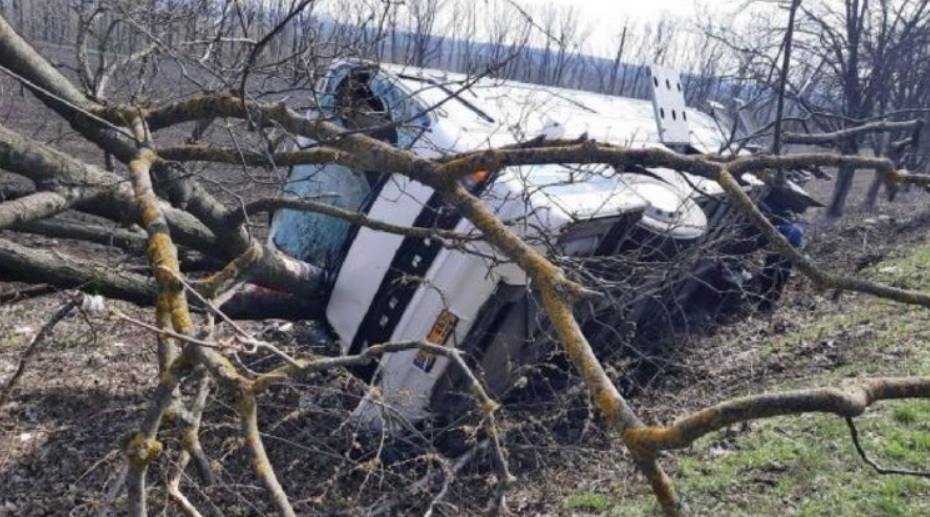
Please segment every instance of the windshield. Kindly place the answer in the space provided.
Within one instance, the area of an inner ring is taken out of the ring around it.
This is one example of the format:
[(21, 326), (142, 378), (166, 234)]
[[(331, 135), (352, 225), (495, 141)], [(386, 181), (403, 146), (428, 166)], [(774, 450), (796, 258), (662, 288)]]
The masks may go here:
[[(337, 264), (352, 227), (351, 223), (341, 219), (313, 212), (282, 210), (276, 214), (272, 231), (274, 244), (285, 253), (293, 257), (326, 269)], [(353, 211), (359, 210), (371, 194), (372, 189), (366, 177), (343, 167), (335, 165), (307, 165), (294, 168), (285, 190), (287, 196), (314, 201)]]

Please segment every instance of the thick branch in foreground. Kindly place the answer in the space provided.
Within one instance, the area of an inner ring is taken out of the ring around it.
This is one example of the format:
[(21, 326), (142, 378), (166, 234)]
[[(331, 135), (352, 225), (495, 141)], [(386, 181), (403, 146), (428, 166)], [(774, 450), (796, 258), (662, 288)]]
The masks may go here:
[[(22, 175), (39, 185), (51, 189), (49, 193), (36, 193), (33, 204), (43, 199), (44, 214), (52, 215), (69, 207), (118, 222), (133, 220), (138, 211), (131, 188), (124, 178), (96, 166), (82, 162), (43, 143), (27, 137), (0, 125), (0, 167)], [(212, 256), (217, 254), (217, 240), (211, 231), (190, 214), (159, 201), (160, 207), (174, 236), (180, 243)], [(35, 220), (37, 216), (15, 216), (18, 209), (11, 208), (11, 223)]]
[(10, 280), (27, 281), (33, 283), (42, 282), (65, 288), (77, 288), (86, 292), (129, 301), (141, 305), (152, 305), (155, 300), (155, 285), (149, 277), (99, 266), (85, 260), (81, 260), (59, 253), (33, 248), (25, 247), (0, 237), (0, 276)]
[(119, 227), (105, 227), (80, 221), (61, 218), (38, 220), (14, 226), (11, 230), (54, 238), (73, 239), (119, 248), (130, 253), (137, 253), (143, 251), (146, 246), (146, 237), (144, 233)]
[(17, 199), (0, 203), (0, 230), (15, 225), (49, 217), (67, 209), (73, 201), (60, 194), (52, 192), (38, 192)]
[(182, 162), (190, 162), (194, 161), (263, 167), (284, 167), (300, 165), (325, 164), (336, 163), (351, 168), (357, 168), (361, 163), (353, 159), (352, 153), (324, 147), (307, 149), (289, 152), (262, 153), (246, 150), (221, 147), (203, 144), (192, 144), (183, 146), (163, 148), (158, 150), (159, 156), (166, 160)]
[[(177, 249), (171, 239), (166, 219), (160, 207), (152, 186), (150, 169), (155, 160), (154, 154), (144, 145), (129, 164), (130, 178), (138, 205), (141, 221), (148, 235), (148, 259), (154, 275), (158, 292), (158, 302), (156, 306), (156, 320), (161, 328), (171, 326), (175, 332), (185, 335), (193, 335), (194, 326), (183, 287), (175, 279), (180, 273)], [(131, 516), (140, 517), (147, 515), (146, 474), (150, 463), (155, 455), (150, 452), (157, 442), (156, 437), (169, 403), (158, 399), (152, 406), (140, 430), (127, 450), (128, 474), (128, 490)], [(171, 394), (162, 396), (174, 402), (175, 390), (179, 382), (175, 373), (173, 344), (165, 340), (159, 340), (159, 357), (165, 358), (165, 362), (159, 365), (163, 379), (159, 386), (160, 390), (170, 390)], [(139, 124), (135, 126), (137, 138), (143, 139), (146, 132)]]
[(241, 431), (246, 446), (250, 454), (253, 470), (261, 482), (270, 493), (274, 505), (280, 517), (297, 517), (295, 512), (275, 473), (274, 469), (269, 460), (263, 443), (258, 425), (257, 406), (254, 393), (250, 390), (241, 390), (237, 404), (237, 410), (239, 414)]
[[(187, 365), (202, 364), (226, 387), (236, 389), (240, 399), (240, 416), (244, 438), (253, 454), (256, 473), (273, 495), (273, 499), (281, 514), (286, 517), (295, 515), (267, 459), (258, 432), (254, 394), (249, 383), (244, 381), (226, 359), (213, 351), (187, 343), (184, 348), (184, 361), (173, 360), (171, 364), (160, 365), (163, 373), (159, 388), (160, 392), (170, 389), (171, 395), (163, 395), (152, 405), (140, 430), (127, 450), (128, 470), (128, 491), (131, 516), (142, 517), (147, 514), (145, 479), (148, 466), (154, 456), (150, 444), (157, 444), (157, 434), (168, 408), (165, 399), (173, 400), (180, 372), (174, 372)], [(156, 320), (160, 330), (169, 331), (178, 336), (193, 336), (194, 329), (177, 256), (177, 249), (171, 239), (165, 217), (161, 211), (152, 185), (151, 168), (157, 158), (147, 145), (143, 145), (129, 164), (130, 175), (142, 222), (149, 237), (148, 256), (159, 292), (159, 302), (156, 307)], [(141, 142), (150, 136), (143, 120), (135, 119), (133, 125), (135, 135)], [(174, 355), (163, 350), (159, 356), (170, 357)], [(260, 246), (252, 246), (252, 250), (261, 251)], [(159, 343), (170, 343), (166, 339)]]
[(882, 378), (869, 380), (860, 385), (843, 389), (833, 388), (810, 389), (781, 393), (773, 393), (742, 397), (721, 403), (685, 416), (669, 426), (630, 429), (625, 432), (625, 438), (632, 447), (637, 447), (652, 454), (664, 450), (687, 447), (704, 435), (731, 425), (758, 419), (815, 412), (830, 413), (849, 418), (859, 416), (876, 401), (915, 398), (930, 398), (930, 377), (905, 377), (901, 378)]
[[(41, 282), (63, 289), (78, 289), (84, 292), (127, 301), (142, 306), (150, 306), (156, 303), (156, 288), (152, 278), (141, 274), (101, 266), (63, 253), (22, 246), (9, 240), (0, 238), (0, 278), (8, 281)], [(276, 318), (295, 319), (311, 318), (322, 311), (318, 299), (299, 297), (283, 292), (265, 289), (255, 286), (245, 286), (221, 307), (223, 312), (233, 318), (242, 319)], [(4, 293), (0, 303), (18, 299), (19, 295), (12, 293)], [(55, 290), (43, 286), (38, 293), (46, 294)], [(30, 296), (27, 291), (22, 297)]]
[[(133, 193), (125, 179), (92, 165), (84, 163), (38, 142), (0, 126), (0, 166), (24, 175), (39, 184), (51, 184), (64, 193), (37, 193), (0, 205), (0, 225), (18, 223), (57, 213), (74, 203), (74, 208), (118, 221), (139, 213)], [(305, 296), (316, 296), (320, 292), (321, 272), (313, 267), (288, 257), (250, 239), (240, 224), (230, 220), (232, 212), (225, 209), (217, 212), (216, 207), (205, 202), (190, 203), (189, 209), (199, 208), (213, 225), (209, 229), (192, 215), (153, 197), (153, 208), (157, 209), (174, 238), (180, 243), (209, 255), (223, 257), (234, 251), (244, 253), (259, 245), (257, 261), (250, 272), (253, 280), (269, 287)], [(150, 159), (154, 166), (158, 160), (153, 154)], [(218, 246), (221, 240), (227, 246)]]

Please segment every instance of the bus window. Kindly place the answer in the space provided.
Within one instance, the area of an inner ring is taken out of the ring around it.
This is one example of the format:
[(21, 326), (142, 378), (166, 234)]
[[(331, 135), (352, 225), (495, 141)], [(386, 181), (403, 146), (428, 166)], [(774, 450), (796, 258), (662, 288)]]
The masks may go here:
[[(341, 219), (313, 212), (282, 210), (276, 214), (272, 232), (274, 244), (282, 251), (293, 257), (326, 269), (335, 267), (353, 233), (351, 224)], [(381, 171), (354, 171), (336, 164), (294, 166), (284, 190), (285, 195), (328, 204), (353, 211), (364, 211), (386, 174)], [(383, 101), (372, 91), (370, 72), (358, 71), (348, 75), (335, 89), (335, 120), (349, 131), (359, 131), (393, 145), (397, 144), (397, 129), (391, 125), (390, 111)]]

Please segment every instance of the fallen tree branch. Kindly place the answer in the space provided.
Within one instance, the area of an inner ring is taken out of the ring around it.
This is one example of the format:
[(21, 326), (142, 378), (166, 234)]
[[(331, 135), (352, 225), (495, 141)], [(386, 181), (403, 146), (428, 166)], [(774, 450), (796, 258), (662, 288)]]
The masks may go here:
[(274, 469), (269, 460), (259, 431), (257, 416), (257, 405), (254, 392), (248, 389), (242, 389), (239, 394), (239, 399), (237, 403), (237, 411), (239, 415), (242, 437), (252, 459), (251, 463), (254, 472), (271, 495), (272, 501), (280, 517), (296, 517), (294, 510), (275, 473)]
[[(151, 277), (110, 267), (106, 267), (59, 252), (23, 246), (6, 239), (0, 238), (0, 271), (3, 279), (9, 281), (42, 282), (49, 285), (32, 287), (0, 293), (0, 303), (10, 303), (21, 299), (44, 295), (62, 289), (78, 289), (84, 292), (127, 301), (144, 306), (150, 306), (158, 302), (155, 284)], [(323, 310), (317, 300), (301, 298), (285, 293), (251, 286), (237, 293), (220, 307), (226, 315), (238, 319), (253, 319), (259, 317), (278, 317), (294, 319), (311, 318)]]
[(876, 401), (915, 398), (930, 398), (930, 377), (872, 378), (856, 386), (843, 389), (833, 388), (806, 389), (780, 393), (769, 393), (732, 399), (687, 415), (668, 426), (632, 428), (624, 431), (624, 438), (630, 446), (638, 449), (641, 453), (653, 455), (660, 451), (687, 447), (699, 438), (709, 433), (735, 424), (759, 419), (816, 412), (829, 413), (848, 418), (859, 416)]
[(47, 295), (59, 291), (55, 286), (43, 284), (32, 285), (18, 289), (0, 292), (0, 305), (13, 304), (22, 301)]
[(17, 199), (0, 203), (0, 230), (11, 226), (49, 217), (59, 213), (67, 209), (74, 203), (75, 199), (69, 199), (62, 195), (54, 192), (38, 192)]
[[(172, 330), (181, 335), (190, 336), (194, 335), (194, 327), (184, 289), (176, 279), (181, 274), (176, 248), (170, 236), (166, 218), (161, 210), (152, 185), (151, 167), (157, 158), (150, 149), (148, 141), (149, 133), (142, 120), (136, 117), (133, 121), (133, 132), (140, 144), (137, 154), (129, 164), (130, 177), (142, 224), (148, 235), (148, 258), (158, 290), (158, 302), (156, 306), (156, 321), (161, 330)], [(146, 473), (149, 465), (161, 447), (156, 437), (166, 411), (176, 398), (175, 391), (180, 384), (179, 375), (190, 366), (172, 358), (159, 365), (162, 373), (159, 389), (162, 393), (151, 407), (141, 428), (127, 449), (128, 479), (129, 512), (132, 517), (143, 517), (147, 515)], [(159, 355), (168, 358), (174, 355), (163, 349)]]
[(930, 471), (918, 471), (906, 469), (885, 468), (878, 464), (869, 457), (861, 445), (859, 438), (858, 431), (852, 417), (846, 417), (845, 420), (849, 429), (851, 438), (858, 453), (863, 461), (874, 469), (878, 474), (887, 475), (902, 475), (927, 478), (930, 478)]
[(335, 163), (351, 168), (357, 168), (360, 164), (350, 152), (324, 147), (319, 147), (288, 152), (262, 153), (232, 148), (226, 148), (204, 144), (191, 144), (174, 147), (168, 147), (157, 150), (158, 154), (162, 159), (180, 162), (190, 162), (194, 161), (215, 163), (234, 164), (262, 167), (284, 167), (300, 165), (323, 164)]
[(119, 248), (130, 253), (137, 253), (145, 250), (147, 239), (144, 233), (117, 227), (107, 227), (64, 218), (38, 220), (14, 226), (10, 229), (19, 232), (35, 234), (53, 238), (62, 238), (79, 240)]
[[(20, 174), (40, 185), (46, 185), (52, 188), (52, 192), (38, 192), (31, 195), (51, 199), (51, 195), (61, 196), (62, 200), (56, 200), (53, 208), (44, 208), (49, 216), (70, 207), (119, 222), (125, 221), (138, 211), (132, 190), (124, 178), (93, 165), (85, 163), (36, 140), (26, 137), (0, 125), (0, 167)], [(159, 200), (158, 205), (165, 216), (171, 230), (180, 243), (209, 255), (217, 255), (217, 241), (214, 234), (194, 217)], [(30, 221), (36, 217), (11, 218), (10, 223)]]
[(101, 266), (58, 252), (22, 246), (6, 239), (0, 238), (0, 269), (8, 280), (48, 283), (64, 289), (76, 288), (86, 292), (125, 300), (142, 305), (152, 305), (156, 298), (155, 286), (150, 278), (140, 275)]
[(180, 484), (187, 465), (193, 460), (198, 473), (203, 483), (208, 486), (215, 483), (215, 477), (207, 457), (202, 448), (199, 437), (199, 432), (203, 413), (210, 393), (211, 379), (208, 374), (200, 377), (198, 389), (189, 411), (184, 412), (181, 416), (180, 423), (182, 449), (174, 472), (166, 484), (167, 494), (191, 517), (203, 517), (197, 509), (181, 491)]
[[(109, 227), (85, 222), (69, 218), (52, 218), (16, 225), (10, 228), (11, 231), (31, 234), (60, 239), (70, 239), (84, 241), (120, 249), (129, 254), (138, 254), (144, 252), (147, 245), (147, 236), (142, 232), (115, 226)], [(222, 262), (216, 259), (185, 247), (178, 249), (182, 270), (208, 270), (222, 266)]]
[(56, 310), (32, 340), (26, 349), (20, 357), (16, 369), (13, 374), (6, 382), (0, 390), (0, 408), (6, 403), (17, 382), (25, 371), (27, 363), (31, 358), (51, 335), (56, 325), (71, 313), (74, 309), (80, 305), (80, 300), (76, 297), (72, 297)]

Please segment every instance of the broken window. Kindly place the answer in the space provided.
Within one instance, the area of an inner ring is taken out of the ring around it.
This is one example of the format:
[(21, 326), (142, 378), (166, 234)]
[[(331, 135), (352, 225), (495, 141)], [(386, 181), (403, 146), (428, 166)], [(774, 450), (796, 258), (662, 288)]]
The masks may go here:
[[(324, 268), (333, 268), (339, 263), (353, 228), (350, 222), (313, 212), (284, 210), (277, 214), (275, 221), (274, 244), (288, 255)], [(335, 164), (297, 166), (292, 170), (284, 194), (364, 213), (387, 175), (387, 171), (355, 171)], [(372, 75), (366, 71), (357, 71), (346, 76), (334, 90), (334, 119), (349, 131), (359, 131), (393, 145), (397, 144), (397, 128), (393, 125), (390, 110), (372, 88)]]

